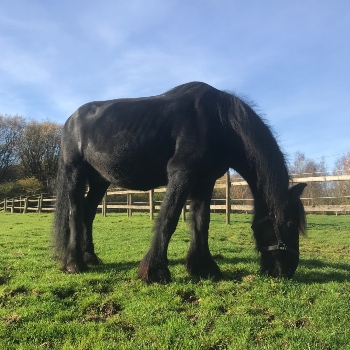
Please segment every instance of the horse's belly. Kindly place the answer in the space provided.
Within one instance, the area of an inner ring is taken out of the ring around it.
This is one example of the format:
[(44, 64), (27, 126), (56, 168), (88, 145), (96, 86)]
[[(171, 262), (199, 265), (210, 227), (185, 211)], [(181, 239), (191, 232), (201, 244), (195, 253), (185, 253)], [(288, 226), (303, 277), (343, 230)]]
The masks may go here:
[(167, 184), (167, 177), (166, 166), (160, 167), (153, 167), (145, 165), (138, 164), (122, 163), (123, 164), (118, 163), (112, 167), (110, 172), (108, 172), (109, 181), (114, 184), (121, 187), (130, 189), (139, 190), (147, 190), (161, 186)]
[(98, 171), (101, 176), (111, 183), (124, 188), (139, 190), (147, 190), (167, 184), (167, 170), (168, 157), (161, 155), (161, 152), (145, 152), (145, 150), (123, 147), (110, 153), (94, 151), (87, 158), (88, 162), (94, 169)]

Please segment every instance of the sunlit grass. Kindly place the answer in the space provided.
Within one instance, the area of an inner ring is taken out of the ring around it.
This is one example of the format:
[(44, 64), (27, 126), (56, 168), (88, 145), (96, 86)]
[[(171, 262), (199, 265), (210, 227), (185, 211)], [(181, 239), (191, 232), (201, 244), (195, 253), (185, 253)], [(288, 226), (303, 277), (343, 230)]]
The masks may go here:
[(105, 264), (90, 269), (86, 274), (68, 275), (61, 272), (52, 258), (49, 235), (52, 216), (48, 214), (0, 214), (0, 349), (7, 349), (209, 349), (348, 349), (350, 342), (350, 320), (350, 216), (308, 216), (308, 235), (301, 238), (301, 261), (294, 279), (290, 281), (274, 279), (259, 275), (258, 255), (255, 250), (250, 227), (251, 216), (242, 214), (232, 216), (231, 225), (226, 226), (224, 216), (213, 214), (210, 233), (210, 245), (212, 252), (223, 272), (224, 280), (217, 282), (189, 277), (183, 266), (189, 243), (187, 223), (180, 222), (169, 246), (169, 265), (173, 281), (167, 285), (146, 285), (136, 278), (136, 273), (139, 262), (148, 248), (152, 234), (152, 223), (146, 214), (134, 214), (130, 219), (123, 214), (112, 214), (105, 218), (98, 215), (94, 225), (95, 249)]

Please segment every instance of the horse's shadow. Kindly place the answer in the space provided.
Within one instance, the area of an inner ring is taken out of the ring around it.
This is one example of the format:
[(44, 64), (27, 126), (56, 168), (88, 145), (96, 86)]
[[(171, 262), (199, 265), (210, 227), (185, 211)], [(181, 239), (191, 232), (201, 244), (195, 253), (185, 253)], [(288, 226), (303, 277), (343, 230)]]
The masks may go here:
[[(297, 271), (294, 280), (298, 282), (306, 284), (321, 283), (325, 283), (333, 281), (336, 282), (343, 282), (350, 281), (350, 264), (334, 263), (328, 263), (315, 259), (300, 259), (299, 266), (304, 268), (303, 273), (298, 273), (298, 269)], [(325, 268), (329, 268), (326, 271)]]
[[(315, 259), (301, 259), (299, 263), (299, 269), (303, 268), (301, 273), (297, 270), (293, 280), (303, 284), (325, 283), (333, 281), (336, 282), (343, 282), (350, 281), (350, 264), (328, 263)], [(258, 264), (259, 258), (238, 257), (230, 258), (220, 255), (214, 257), (219, 266), (222, 265), (228, 265), (233, 267), (231, 268), (222, 268), (222, 280), (227, 281), (241, 282), (244, 278), (253, 274), (258, 274)], [(126, 272), (136, 270), (139, 265), (140, 261), (123, 261), (121, 262), (105, 263), (95, 266), (90, 269), (90, 272), (95, 273), (105, 273)], [(194, 276), (178, 277), (173, 274), (173, 279), (190, 283), (197, 283), (201, 278)], [(179, 258), (177, 259), (169, 259), (169, 265), (170, 269), (177, 265), (185, 265), (185, 258)], [(252, 270), (244, 267), (234, 268), (238, 263), (245, 264), (256, 263), (257, 267), (256, 271), (252, 273)]]

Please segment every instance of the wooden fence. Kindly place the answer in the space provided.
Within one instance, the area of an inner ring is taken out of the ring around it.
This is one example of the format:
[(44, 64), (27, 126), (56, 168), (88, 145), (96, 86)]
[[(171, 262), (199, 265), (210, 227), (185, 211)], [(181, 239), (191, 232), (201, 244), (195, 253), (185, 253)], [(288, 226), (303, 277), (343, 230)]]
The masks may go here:
[[(157, 194), (161, 194), (165, 192), (166, 188), (158, 188), (146, 192), (121, 189), (116, 189), (108, 190), (102, 201), (98, 207), (99, 212), (104, 216), (109, 212), (126, 212), (127, 216), (131, 216), (133, 211), (139, 211), (148, 212), (152, 221), (155, 213), (160, 210), (161, 199), (157, 198)], [(231, 186), (245, 186), (248, 184), (244, 181), (230, 181), (229, 173), (227, 173), (224, 181), (216, 182), (215, 189), (225, 189), (225, 198), (221, 199), (213, 198), (211, 205), (211, 211), (225, 213), (226, 215), (226, 223), (230, 223), (230, 213), (237, 212), (253, 212), (253, 206), (252, 199), (235, 199), (230, 197), (230, 190)], [(55, 207), (55, 197), (43, 194), (37, 196), (13, 198), (7, 198), (0, 202), (0, 211), (15, 213), (42, 212), (52, 212)], [(308, 198), (302, 198), (306, 213), (326, 213), (345, 214), (350, 214), (350, 204), (336, 205), (331, 204), (327, 205), (308, 205)], [(293, 178), (292, 183), (307, 182), (344, 181), (350, 181), (350, 175), (342, 175), (340, 176), (325, 176), (298, 178)], [(188, 201), (182, 210), (182, 219), (185, 220), (189, 206)], [(143, 201), (136, 200), (143, 193)], [(350, 203), (350, 196), (345, 196), (342, 198), (348, 198)], [(331, 199), (334, 197), (322, 197)]]
[(41, 194), (39, 195), (35, 195), (27, 197), (7, 198), (0, 202), (0, 211), (15, 213), (41, 212), (45, 212), (54, 211), (56, 199), (54, 196), (46, 194)]

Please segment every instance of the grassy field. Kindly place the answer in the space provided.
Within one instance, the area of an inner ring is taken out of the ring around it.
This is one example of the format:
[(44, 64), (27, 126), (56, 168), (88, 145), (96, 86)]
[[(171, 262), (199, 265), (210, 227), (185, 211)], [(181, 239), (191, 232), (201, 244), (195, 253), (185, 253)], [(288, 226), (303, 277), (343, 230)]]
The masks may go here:
[(147, 215), (135, 214), (130, 219), (120, 213), (106, 217), (97, 216), (94, 227), (96, 251), (104, 263), (81, 275), (65, 275), (51, 257), (49, 236), (52, 214), (2, 214), (0, 218), (0, 349), (203, 349), (208, 350), (231, 349), (350, 349), (350, 216), (308, 216), (308, 235), (301, 238), (301, 261), (294, 280), (278, 280), (259, 275), (258, 255), (254, 249), (249, 215), (233, 215), (231, 225), (226, 227), (224, 216), (212, 215), (210, 238), (211, 250), (223, 272), (224, 279), (219, 282), (190, 278), (184, 269), (184, 259), (190, 243), (186, 223), (180, 222), (169, 246), (170, 269), (173, 279), (169, 285), (146, 285), (136, 278), (137, 267), (150, 242), (152, 224)]

